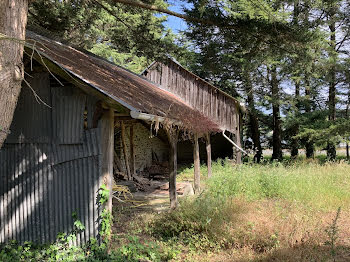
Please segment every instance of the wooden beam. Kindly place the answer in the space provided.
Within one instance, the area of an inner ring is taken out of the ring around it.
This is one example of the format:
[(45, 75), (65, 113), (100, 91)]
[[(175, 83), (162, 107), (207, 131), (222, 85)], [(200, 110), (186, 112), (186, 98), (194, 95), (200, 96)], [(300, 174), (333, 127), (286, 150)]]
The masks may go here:
[(136, 122), (137, 120), (132, 118), (129, 116), (115, 116), (115, 120), (118, 121), (132, 121)]
[(211, 146), (210, 133), (207, 133), (206, 136), (206, 143), (207, 159), (207, 163), (208, 177), (209, 179), (212, 175), (212, 167)]
[(134, 125), (131, 125), (130, 128), (130, 167), (131, 175), (134, 177), (136, 171), (135, 162), (135, 158), (134, 141)]
[(128, 158), (129, 158), (127, 152), (126, 143), (125, 130), (125, 126), (123, 121), (121, 121), (121, 134), (122, 144), (123, 152), (125, 163), (127, 174), (128, 180), (132, 180)]
[(172, 129), (166, 130), (170, 147), (169, 156), (169, 189), (170, 207), (171, 209), (175, 209), (178, 205), (176, 186), (177, 164), (177, 148), (178, 136), (178, 132), (176, 129), (170, 128)]
[(101, 139), (102, 146), (101, 144), (102, 152), (102, 168), (103, 182), (106, 186), (110, 193), (109, 199), (106, 204), (107, 211), (112, 211), (112, 190), (113, 172), (114, 150), (114, 109), (110, 109), (104, 112), (101, 119)]
[(199, 149), (198, 134), (194, 134), (194, 146), (193, 150), (194, 166), (194, 190), (195, 194), (198, 194), (200, 191), (200, 162)]

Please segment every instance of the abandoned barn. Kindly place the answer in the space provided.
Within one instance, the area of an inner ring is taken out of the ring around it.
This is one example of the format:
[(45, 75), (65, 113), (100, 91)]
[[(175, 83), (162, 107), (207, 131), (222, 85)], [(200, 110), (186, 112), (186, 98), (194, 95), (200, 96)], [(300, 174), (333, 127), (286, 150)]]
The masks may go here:
[[(150, 166), (154, 160), (168, 162), (171, 207), (176, 207), (177, 142), (182, 139), (192, 139), (194, 143), (194, 155), (196, 171), (198, 176), (199, 160), (198, 137), (206, 137), (208, 153), (210, 161), (210, 133), (219, 133), (226, 130), (235, 135), (239, 145), (239, 104), (235, 102), (233, 108), (228, 108), (227, 98), (208, 86), (196, 88), (196, 94), (203, 108), (191, 103), (176, 92), (167, 89), (161, 84), (155, 83), (83, 50), (79, 50), (70, 46), (28, 31), (24, 60), (26, 75), (8, 138), (0, 151), (0, 243), (15, 239), (22, 243), (29, 240), (38, 243), (53, 242), (58, 233), (71, 233), (74, 228), (73, 213), (85, 225), (85, 229), (77, 235), (76, 244), (86, 243), (91, 237), (99, 238), (101, 209), (105, 207), (111, 210), (112, 204), (111, 198), (104, 207), (99, 204), (99, 190), (103, 184), (112, 189), (113, 169), (123, 169), (128, 179), (132, 179), (133, 174)], [(224, 121), (224, 114), (232, 114), (228, 123)]]
[[(234, 98), (188, 70), (173, 58), (169, 57), (165, 62), (154, 62), (141, 74), (151, 81), (158, 84), (161, 88), (174, 94), (181, 98), (184, 102), (196, 109), (219, 125), (223, 131), (228, 131), (228, 134), (239, 148), (241, 145), (241, 118), (243, 109), (239, 102)], [(239, 164), (241, 157), (241, 151), (236, 148), (232, 151), (232, 145), (220, 134), (213, 134), (209, 137), (216, 140), (212, 144), (211, 152), (212, 150), (215, 158), (220, 157), (224, 158), (230, 155), (230, 150), (233, 154)], [(184, 141), (183, 145), (179, 144), (179, 152), (184, 157), (188, 151), (188, 141)]]

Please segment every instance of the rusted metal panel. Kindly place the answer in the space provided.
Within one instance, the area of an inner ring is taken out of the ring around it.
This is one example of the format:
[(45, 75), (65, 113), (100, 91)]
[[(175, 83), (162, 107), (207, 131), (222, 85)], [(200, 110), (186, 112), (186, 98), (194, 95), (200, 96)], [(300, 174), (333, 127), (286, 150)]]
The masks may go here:
[[(77, 78), (93, 88), (107, 97), (112, 99), (129, 110), (133, 110), (180, 121), (183, 123), (184, 127), (197, 132), (220, 131), (220, 126), (203, 115), (200, 111), (195, 109), (186, 103), (181, 98), (140, 76), (87, 52), (83, 52), (71, 47), (28, 31), (26, 37), (36, 41), (36, 49), (44, 58), (49, 60), (56, 64), (59, 69), (65, 71), (69, 79)], [(155, 74), (155, 81), (161, 82), (159, 74)], [(196, 118), (195, 122), (191, 121)]]
[[(178, 96), (191, 106), (196, 109), (219, 125), (220, 127), (230, 131), (231, 132), (235, 132), (236, 127), (231, 120), (231, 114), (239, 114), (240, 106), (238, 101), (187, 70), (178, 63), (172, 59), (169, 59), (166, 65), (157, 62), (152, 64), (149, 68), (144, 71), (143, 75), (148, 79), (160, 85), (168, 91), (173, 93)], [(164, 70), (157, 70), (160, 66)], [(169, 83), (166, 85), (163, 83)]]

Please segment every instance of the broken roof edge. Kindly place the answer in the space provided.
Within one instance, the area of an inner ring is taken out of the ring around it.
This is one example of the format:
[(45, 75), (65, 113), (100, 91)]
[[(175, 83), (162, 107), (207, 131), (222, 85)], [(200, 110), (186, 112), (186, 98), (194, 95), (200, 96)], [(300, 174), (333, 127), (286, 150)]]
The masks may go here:
[[(201, 125), (197, 125), (201, 127), (201, 128), (196, 127), (195, 121), (191, 122), (187, 121), (183, 122), (178, 119), (174, 119), (170, 117), (159, 116), (154, 114), (145, 113), (120, 99), (95, 85), (80, 75), (71, 70), (49, 55), (35, 47), (35, 43), (38, 43), (45, 47), (45, 45), (34, 39), (29, 39), (29, 41), (33, 41), (33, 44), (28, 43), (28, 39), (25, 44), (25, 47), (33, 51), (32, 58), (47, 68), (47, 69), (51, 75), (52, 73), (45, 63), (44, 59), (53, 64), (54, 67), (67, 76), (65, 77), (59, 74), (63, 78), (72, 83), (72, 81), (67, 78), (77, 81), (77, 86), (84, 90), (81, 85), (87, 85), (107, 99), (109, 98), (110, 102), (106, 101), (109, 106), (116, 109), (111, 102), (111, 100), (114, 101), (123, 107), (137, 113), (154, 116), (154, 119), (164, 118), (168, 122), (178, 126), (181, 129), (199, 133), (210, 132), (219, 132), (223, 129), (215, 124), (210, 122), (203, 114), (183, 101), (180, 97), (175, 96), (180, 100), (188, 107), (198, 112), (203, 117)], [(81, 52), (98, 60), (100, 60), (114, 66), (121, 68), (146, 81), (156, 87), (174, 96), (172, 93), (164, 89), (160, 85), (156, 84), (144, 77), (136, 74), (113, 63), (89, 52), (85, 52), (75, 49)], [(40, 39), (54, 42), (58, 45), (66, 46), (74, 49), (74, 47), (61, 43), (56, 40), (52, 40), (44, 36), (42, 36), (28, 30), (29, 34), (33, 34)], [(84, 91), (90, 93), (87, 89)], [(34, 53), (38, 53), (35, 56)], [(202, 127), (206, 126), (206, 128)]]
[[(194, 77), (205, 83), (212, 88), (227, 97), (234, 101), (241, 111), (242, 113), (245, 112), (245, 107), (243, 103), (236, 98), (227, 93), (220, 89), (214, 86), (214, 85), (195, 74), (186, 68), (181, 64), (173, 57), (171, 55), (167, 55), (167, 57), (170, 61), (174, 63), (178, 66), (183, 70), (187, 72)], [(163, 63), (159, 61), (153, 61), (150, 65), (141, 72), (142, 75), (146, 73), (149, 70), (156, 64), (159, 63)]]
[[(34, 45), (30, 45), (26, 43), (25, 46), (33, 51), (36, 51), (40, 56), (44, 57), (53, 63), (58, 68), (67, 74), (67, 76), (78, 79), (82, 81), (93, 88), (98, 91), (105, 96), (110, 98), (124, 107), (130, 110), (137, 111), (139, 111), (138, 110), (130, 105), (129, 105), (123, 101), (108, 93), (91, 83), (89, 81), (78, 75), (71, 70), (64, 67), (58, 62), (48, 55), (38, 50), (36, 50)], [(37, 62), (41, 64), (45, 63), (44, 61), (37, 61), (40, 60), (36, 58)], [(48, 68), (47, 68), (50, 74), (52, 74)]]

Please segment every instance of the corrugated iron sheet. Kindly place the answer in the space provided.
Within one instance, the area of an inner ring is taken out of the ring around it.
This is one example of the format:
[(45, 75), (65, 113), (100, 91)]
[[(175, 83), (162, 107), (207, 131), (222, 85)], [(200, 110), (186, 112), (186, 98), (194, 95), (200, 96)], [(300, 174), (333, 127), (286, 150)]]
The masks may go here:
[(77, 213), (78, 218), (85, 226), (85, 230), (78, 233), (76, 243), (72, 243), (79, 245), (98, 235), (99, 220), (98, 191), (101, 184), (101, 166), (100, 133), (98, 129), (84, 131), (84, 137), (81, 145), (20, 144), (5, 144), (0, 153), (0, 243), (15, 239), (22, 243), (26, 241), (32, 241), (38, 243), (44, 243), (54, 241), (59, 231), (68, 234), (74, 230), (73, 212)]
[(54, 137), (59, 144), (75, 144), (82, 143), (82, 139), (84, 124), (84, 113), (86, 101), (86, 95), (81, 92), (77, 89), (72, 86), (63, 86), (58, 87), (52, 87), (52, 98), (53, 106), (52, 110), (53, 124)]
[[(23, 85), (17, 106), (15, 112), (16, 117), (13, 121), (10, 129), (11, 132), (7, 139), (7, 143), (49, 143), (52, 139), (52, 133), (51, 108), (52, 104), (50, 88), (49, 73), (45, 72), (43, 73), (34, 73), (31, 77), (27, 77), (26, 80), (29, 83), (30, 87), (24, 82)], [(39, 100), (39, 98), (35, 99), (34, 91), (37, 96), (49, 106), (47, 106)]]
[(51, 159), (49, 158), (50, 152), (50, 146), (42, 144), (16, 144), (12, 145), (5, 145), (0, 152), (0, 161), (2, 164), (0, 168), (0, 175), (1, 179), (0, 192), (1, 197), (0, 208), (1, 206), (0, 215), (0, 241), (5, 242), (12, 239), (16, 239), (20, 242), (27, 240), (40, 243), (49, 241), (53, 239), (50, 228), (50, 220), (52, 216), (53, 209), (50, 208), (50, 192), (53, 186), (52, 182), (53, 176)]
[[(73, 75), (112, 99), (129, 109), (180, 121), (183, 123), (185, 128), (190, 129), (196, 132), (218, 131), (222, 130), (219, 125), (206, 117), (199, 111), (187, 104), (177, 96), (160, 88), (153, 83), (127, 70), (95, 56), (78, 50), (72, 47), (38, 35), (27, 30), (27, 39), (36, 41), (35, 47), (40, 54), (58, 65), (60, 69), (70, 73), (69, 78)], [(29, 44), (27, 48), (32, 48)]]

